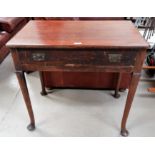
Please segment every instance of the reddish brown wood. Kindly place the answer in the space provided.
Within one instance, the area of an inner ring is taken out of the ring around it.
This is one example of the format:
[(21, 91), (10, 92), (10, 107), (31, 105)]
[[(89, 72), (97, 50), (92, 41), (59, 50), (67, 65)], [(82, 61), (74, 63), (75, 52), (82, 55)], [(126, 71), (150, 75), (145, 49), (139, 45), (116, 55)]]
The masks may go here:
[[(50, 88), (81, 88), (98, 89), (115, 89), (117, 84), (117, 77), (118, 73), (104, 72), (64, 72), (60, 71), (58, 72), (44, 72), (43, 74), (43, 78), (45, 86), (45, 87)], [(131, 74), (129, 73), (122, 73), (122, 79), (120, 84), (120, 88), (124, 89), (128, 88), (131, 78)]]
[(35, 123), (34, 116), (31, 103), (28, 90), (27, 87), (26, 81), (25, 78), (24, 72), (20, 71), (16, 71), (16, 73), (20, 86), (22, 92), (25, 102), (28, 112), (28, 113), (30, 117), (30, 123), (27, 128), (31, 131), (35, 129)]
[(16, 37), (10, 40), (7, 45), (12, 48), (49, 48), (86, 48), (123, 48), (146, 48), (148, 45), (140, 35), (138, 31), (130, 21), (112, 21), (106, 20), (108, 21), (30, 21), (16, 36)]
[(117, 85), (116, 85), (114, 97), (117, 98), (121, 97), (120, 96), (119, 92), (121, 80), (122, 78), (122, 73), (118, 73), (117, 81)]
[[(31, 127), (33, 127), (34, 121), (31, 104), (23, 73), (22, 71), (53, 71), (80, 72), (114, 72), (118, 74), (127, 73), (132, 73), (132, 79), (130, 84), (129, 91), (123, 116), (122, 120), (121, 131), (122, 136), (127, 136), (128, 132), (126, 128), (126, 123), (131, 106), (140, 76), (140, 72), (142, 68), (143, 61), (145, 57), (145, 52), (148, 46), (134, 26), (130, 22), (118, 21), (92, 21), (75, 21), (61, 21), (31, 22), (21, 31), (7, 44), (11, 48), (15, 66), (18, 74), (17, 75), (23, 94), (26, 104), (29, 108), (28, 109), (31, 121)], [(119, 75), (116, 91), (118, 91), (120, 82), (120, 77)], [(74, 44), (75, 43), (81, 43), (83, 44)]]
[(43, 80), (43, 72), (39, 72), (41, 84), (42, 89), (41, 94), (43, 96), (47, 95), (47, 94)]
[[(43, 72), (43, 80), (45, 87), (52, 88), (76, 88), (81, 88), (100, 89), (115, 89), (116, 87), (116, 82), (115, 78), (117, 78), (115, 73), (104, 73), (88, 72), (90, 73), (76, 72), (54, 72), (54, 74), (51, 72)], [(125, 18), (123, 17), (36, 17), (33, 19), (38, 20), (92, 20), (90, 21), (97, 20), (125, 20)], [(131, 79), (131, 75), (129, 74), (123, 74), (122, 76), (122, 80), (120, 84), (120, 88), (124, 89), (128, 88), (130, 79)]]
[(133, 70), (132, 77), (130, 85), (128, 94), (125, 107), (123, 116), (121, 126), (121, 135), (124, 136), (128, 136), (128, 134), (129, 134), (127, 129), (126, 128), (126, 124), (130, 110), (134, 97), (138, 84), (140, 78), (142, 66), (143, 66), (143, 62), (145, 58), (146, 52), (146, 50), (143, 51), (143, 49), (141, 52), (137, 52), (136, 60), (135, 65), (134, 72)]
[(129, 133), (127, 129), (126, 128), (126, 124), (129, 113), (134, 97), (136, 91), (140, 76), (140, 73), (133, 73), (130, 86), (129, 88), (128, 97), (127, 95), (126, 105), (125, 107), (123, 116), (121, 126), (121, 135), (124, 136), (128, 136)]

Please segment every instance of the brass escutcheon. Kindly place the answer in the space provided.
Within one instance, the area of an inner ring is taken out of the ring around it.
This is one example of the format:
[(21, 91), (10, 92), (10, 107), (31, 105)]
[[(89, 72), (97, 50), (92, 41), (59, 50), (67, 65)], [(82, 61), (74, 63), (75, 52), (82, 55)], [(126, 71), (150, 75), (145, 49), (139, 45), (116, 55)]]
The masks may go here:
[(113, 63), (117, 63), (121, 62), (122, 54), (108, 54), (109, 62)]

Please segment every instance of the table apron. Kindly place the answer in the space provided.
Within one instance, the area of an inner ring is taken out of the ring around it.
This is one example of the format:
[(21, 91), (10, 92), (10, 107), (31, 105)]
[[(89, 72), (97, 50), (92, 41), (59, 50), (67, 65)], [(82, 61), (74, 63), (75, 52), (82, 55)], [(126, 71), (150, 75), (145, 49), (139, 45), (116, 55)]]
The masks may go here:
[(83, 72), (120, 72), (129, 73), (134, 72), (135, 69), (136, 71), (136, 62), (139, 61), (139, 53), (141, 53), (142, 52), (137, 49), (23, 49), (19, 48), (21, 49), (16, 49), (12, 50), (12, 55), (14, 59), (15, 65), (16, 70), (31, 71), (54, 71)]

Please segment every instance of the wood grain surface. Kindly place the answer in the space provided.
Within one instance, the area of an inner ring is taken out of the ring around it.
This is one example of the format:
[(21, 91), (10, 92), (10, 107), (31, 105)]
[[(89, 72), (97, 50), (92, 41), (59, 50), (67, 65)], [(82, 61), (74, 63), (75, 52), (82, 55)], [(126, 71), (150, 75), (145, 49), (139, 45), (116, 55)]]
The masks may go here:
[(119, 20), (113, 21), (108, 20), (106, 21), (30, 21), (16, 36), (7, 43), (7, 47), (16, 48), (20, 47), (27, 48), (27, 47), (32, 48), (38, 47), (39, 48), (43, 47), (44, 48), (52, 48), (50, 47), (57, 48), (89, 48), (87, 47), (94, 48), (131, 48), (129, 47), (136, 48), (145, 48), (149, 46), (142, 37), (138, 31), (130, 21)]

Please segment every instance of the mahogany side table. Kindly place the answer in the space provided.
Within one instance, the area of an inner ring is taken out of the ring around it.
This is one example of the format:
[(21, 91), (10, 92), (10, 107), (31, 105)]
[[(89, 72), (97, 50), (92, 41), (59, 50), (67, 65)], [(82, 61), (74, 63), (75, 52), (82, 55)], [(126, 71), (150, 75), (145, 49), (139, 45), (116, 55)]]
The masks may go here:
[[(122, 73), (131, 73), (132, 75), (123, 116), (121, 126), (121, 136), (128, 136), (128, 132), (126, 128), (126, 124), (128, 116), (136, 90), (140, 77), (143, 62), (145, 57), (146, 49), (148, 48), (148, 44), (146, 42), (142, 37), (138, 31), (130, 21), (112, 21), (109, 20), (105, 21), (31, 21), (14, 37), (7, 43), (7, 47), (9, 47), (11, 51), (16, 71), (16, 73), (29, 115), (30, 119), (30, 124), (28, 127), (29, 130), (35, 130), (35, 121), (33, 112), (26, 81), (25, 77), (24, 72), (29, 71), (39, 71), (41, 76), (43, 71), (69, 71), (76, 72), (74, 71), (87, 72), (114, 72), (119, 74), (118, 78), (117, 87), (115, 91), (115, 97), (119, 97), (118, 91)], [(42, 95), (47, 95), (46, 91), (42, 81)]]

